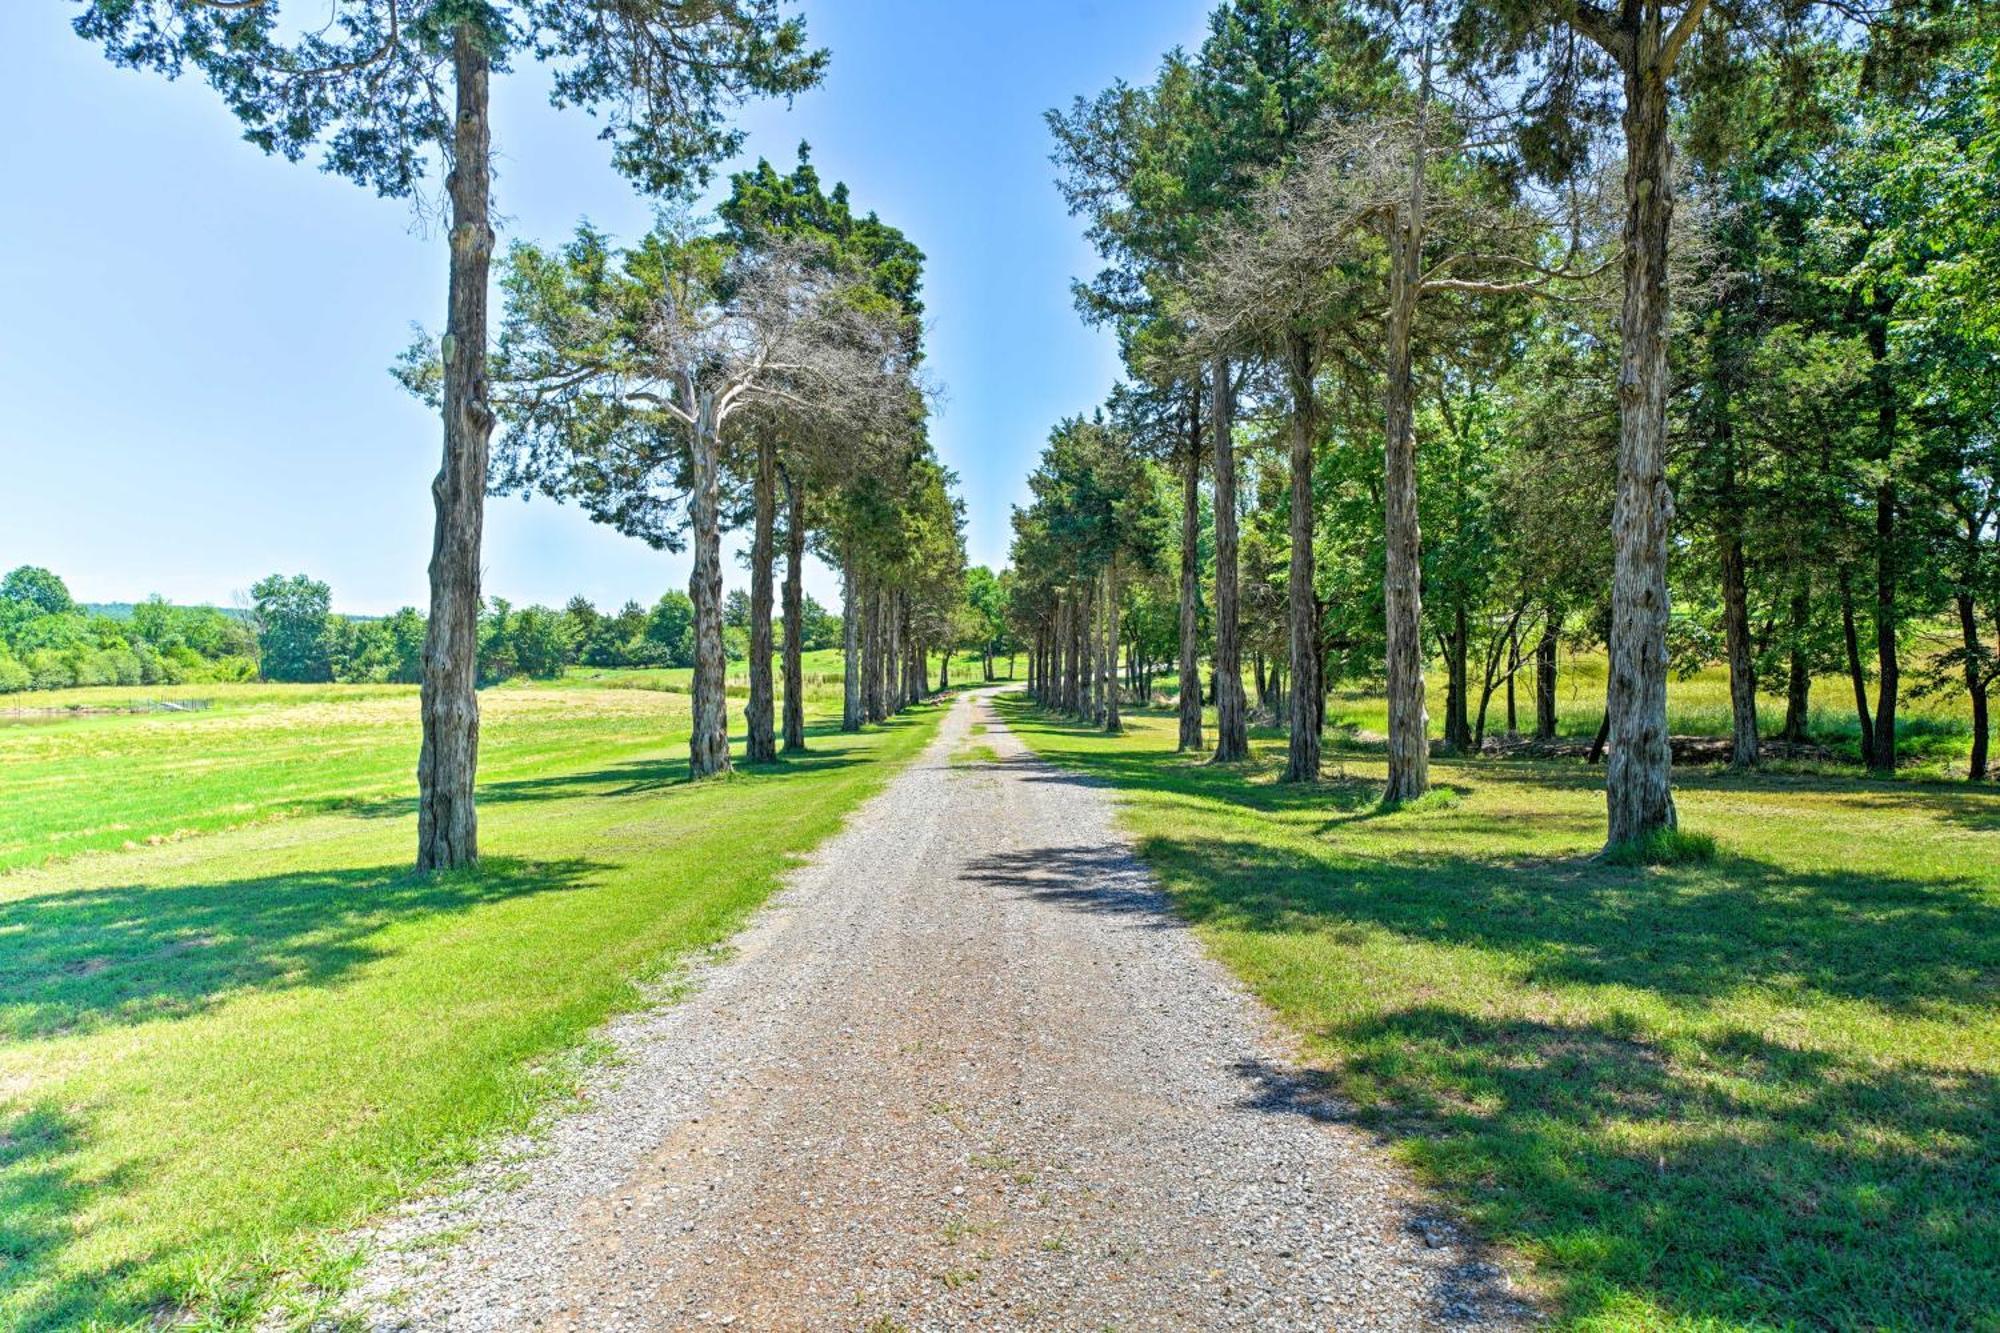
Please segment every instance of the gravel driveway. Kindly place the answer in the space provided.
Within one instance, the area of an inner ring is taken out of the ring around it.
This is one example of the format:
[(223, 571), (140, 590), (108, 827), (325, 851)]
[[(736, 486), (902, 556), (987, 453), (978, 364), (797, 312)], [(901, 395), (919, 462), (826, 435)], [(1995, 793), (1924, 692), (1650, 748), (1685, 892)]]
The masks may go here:
[(525, 1157), (484, 1167), (460, 1193), (411, 1208), (373, 1234), (381, 1250), (363, 1276), (363, 1315), (374, 1328), (541, 1329), (1394, 1329), (1517, 1323), (1523, 1316), (1498, 1268), (1462, 1245), (1375, 1143), (1286, 1070), (1282, 1043), (1259, 1010), (1177, 923), (1113, 826), (1108, 795), (1030, 758), (980, 696), (960, 696), (933, 745), (820, 850), (684, 999), (612, 1025), (619, 1061), (594, 1078), (589, 1108), (558, 1120)]

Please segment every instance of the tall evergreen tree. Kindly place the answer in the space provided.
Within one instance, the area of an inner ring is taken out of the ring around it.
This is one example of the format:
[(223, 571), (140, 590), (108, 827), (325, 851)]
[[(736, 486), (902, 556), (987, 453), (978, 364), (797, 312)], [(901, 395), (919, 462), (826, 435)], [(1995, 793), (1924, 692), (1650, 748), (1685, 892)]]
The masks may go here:
[(605, 114), (614, 165), (649, 192), (672, 196), (704, 181), (712, 164), (741, 142), (726, 113), (749, 96), (793, 94), (818, 82), (827, 57), (807, 47), (802, 21), (781, 17), (775, 0), (718, 0), (695, 6), (672, 0), (337, 0), (293, 6), (278, 0), (94, 0), (74, 22), (78, 34), (102, 45), (114, 62), (177, 76), (190, 68), (215, 87), (258, 147), (296, 161), (318, 145), (324, 167), (394, 198), (417, 198), (432, 170), (445, 171), (450, 282), (438, 394), (444, 421), (443, 460), (432, 489), (436, 514), (424, 672), (417, 864), (428, 871), (465, 864), (476, 858), (477, 673), (480, 544), (493, 414), (487, 382), (487, 291), (492, 250), (490, 76), (520, 55), (551, 65), (554, 103)]

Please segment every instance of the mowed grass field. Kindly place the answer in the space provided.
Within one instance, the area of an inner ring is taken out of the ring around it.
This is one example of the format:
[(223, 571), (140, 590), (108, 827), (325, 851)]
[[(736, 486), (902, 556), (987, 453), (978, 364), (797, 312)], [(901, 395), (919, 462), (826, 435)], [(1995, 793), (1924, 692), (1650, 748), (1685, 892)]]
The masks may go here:
[(1385, 768), (1374, 745), (1335, 742), (1321, 784), (1281, 786), (1282, 732), (1256, 732), (1252, 764), (1220, 768), (1175, 756), (1172, 715), (1136, 709), (1124, 737), (1104, 737), (1009, 698), (1010, 722), (1045, 758), (1116, 788), (1125, 823), (1208, 948), (1279, 1012), (1331, 1088), (1482, 1233), (1524, 1253), (1559, 1326), (1605, 1330), (2000, 1329), (2000, 789), (1855, 776), (1681, 774), (1682, 823), (1719, 840), (1714, 862), (1673, 868), (1616, 868), (1593, 859), (1603, 840), (1602, 771), (1577, 762), (1477, 759), (1434, 763), (1442, 795), (1392, 813), (1378, 808)]
[(483, 694), (480, 867), (432, 879), (411, 874), (417, 712), (412, 688), (193, 687), (209, 710), (0, 726), (0, 904), (0, 1328), (141, 1328), (172, 1317), (228, 1328), (273, 1307), (301, 1318), (338, 1285), (350, 1260), (340, 1231), (428, 1182), (570, 1095), (593, 1027), (636, 1003), (680, 960), (729, 936), (801, 854), (822, 839), (932, 733), (939, 710), (927, 707), (854, 737), (837, 733), (838, 687), (811, 699), (811, 754), (700, 785), (685, 782), (686, 695), (603, 676)]

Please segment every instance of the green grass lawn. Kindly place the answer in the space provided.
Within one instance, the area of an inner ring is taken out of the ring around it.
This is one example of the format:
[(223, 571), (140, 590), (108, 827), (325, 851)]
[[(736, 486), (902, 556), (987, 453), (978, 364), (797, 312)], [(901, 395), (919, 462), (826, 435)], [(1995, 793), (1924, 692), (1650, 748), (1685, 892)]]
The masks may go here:
[(345, 1259), (331, 1238), (574, 1091), (577, 1056), (592, 1029), (688, 954), (729, 936), (789, 867), (931, 735), (939, 712), (927, 708), (857, 736), (839, 736), (818, 713), (809, 755), (701, 785), (685, 782), (686, 698), (658, 690), (593, 689), (576, 680), (554, 688), (503, 688), (484, 695), (480, 868), (431, 880), (411, 874), (416, 707), (410, 691), (205, 687), (219, 702), (206, 714), (93, 718), (0, 730), (0, 847), (19, 868), (0, 876), (0, 1328), (127, 1327), (181, 1312), (224, 1327), (337, 1286)]
[(1683, 824), (1719, 841), (1712, 863), (1671, 868), (1620, 868), (1592, 859), (1603, 840), (1601, 773), (1580, 764), (1497, 760), (1439, 761), (1432, 776), (1458, 798), (1384, 814), (1378, 750), (1335, 747), (1321, 785), (1279, 786), (1282, 736), (1259, 733), (1250, 766), (1222, 769), (1176, 758), (1171, 716), (1135, 710), (1128, 735), (1111, 739), (1038, 714), (1016, 695), (1006, 702), (1015, 728), (1044, 756), (1118, 788), (1123, 820), (1206, 945), (1280, 1013), (1331, 1085), (1479, 1230), (1524, 1252), (1563, 1324), (1593, 1329), (2000, 1328), (2000, 792), (1954, 785), (1793, 776), (1686, 775), (1678, 788)]

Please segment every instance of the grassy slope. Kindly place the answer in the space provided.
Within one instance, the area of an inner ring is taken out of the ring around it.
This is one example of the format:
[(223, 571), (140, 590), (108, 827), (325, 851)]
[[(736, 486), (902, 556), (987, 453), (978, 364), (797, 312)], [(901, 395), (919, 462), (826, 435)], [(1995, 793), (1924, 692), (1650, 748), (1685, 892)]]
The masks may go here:
[(1328, 781), (1307, 790), (1275, 784), (1283, 745), (1271, 732), (1247, 772), (1177, 760), (1170, 716), (1139, 712), (1125, 738), (1103, 738), (1015, 706), (1015, 725), (1042, 754), (1118, 786), (1126, 823), (1205, 942), (1296, 1029), (1333, 1084), (1481, 1229), (1529, 1253), (1568, 1323), (1588, 1328), (2000, 1328), (2000, 792), (1831, 779), (1687, 777), (1679, 785), (1683, 821), (1722, 843), (1713, 865), (1625, 870), (1594, 863), (1604, 816), (1598, 774), (1579, 765), (1443, 761), (1433, 772), (1458, 798), (1387, 815), (1375, 810), (1383, 769), (1372, 751), (1334, 752)]
[[(44, 836), (64, 818), (196, 828), (235, 793), (262, 812), (274, 792), (319, 811), (153, 846), (85, 855), (0, 877), (0, 1328), (114, 1325), (186, 1303), (214, 1318), (255, 1305), (317, 1264), (317, 1239), (408, 1191), (565, 1090), (563, 1054), (677, 959), (729, 935), (799, 853), (819, 841), (933, 731), (931, 709), (854, 738), (814, 729), (811, 756), (708, 785), (683, 782), (686, 699), (668, 692), (570, 689), (489, 692), (481, 835), (488, 858), (477, 871), (428, 881), (409, 875), (413, 701), (368, 692), (352, 703), (276, 699), (255, 690), (196, 719), (133, 717), (58, 724), (37, 764), (0, 767), (0, 845), (21, 845), (24, 817)], [(61, 800), (36, 795), (55, 767), (63, 776)]]

